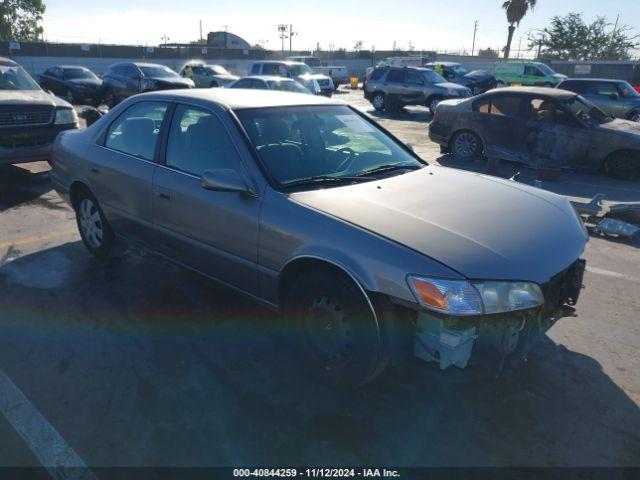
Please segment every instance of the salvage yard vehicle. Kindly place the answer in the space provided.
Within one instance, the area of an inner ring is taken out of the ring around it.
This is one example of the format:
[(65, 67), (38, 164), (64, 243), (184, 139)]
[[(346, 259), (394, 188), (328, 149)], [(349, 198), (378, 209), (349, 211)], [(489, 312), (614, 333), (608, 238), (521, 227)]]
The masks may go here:
[(328, 65), (323, 65), (319, 58), (311, 56), (299, 56), (295, 57), (289, 57), (288, 60), (296, 62), (301, 62), (311, 67), (314, 73), (323, 74), (330, 77), (334, 85), (334, 89), (337, 90), (340, 85), (349, 83), (349, 79), (347, 69), (348, 68), (344, 66)]
[(39, 83), (42, 88), (51, 92), (60, 97), (64, 98), (70, 103), (85, 103), (96, 106), (101, 101), (101, 91), (102, 81), (96, 74), (87, 68), (76, 66), (63, 66), (49, 67), (44, 73), (40, 75)]
[(226, 88), (241, 89), (275, 90), (294, 93), (313, 94), (310, 91), (297, 81), (290, 78), (286, 78), (275, 76), (247, 76), (231, 84)]
[(397, 110), (406, 105), (423, 105), (429, 107), (432, 113), (436, 111), (438, 104), (443, 100), (454, 98), (463, 98), (473, 95), (470, 89), (446, 80), (432, 69), (413, 67), (383, 67), (374, 69), (364, 88), (364, 97), (370, 101), (376, 110), (392, 112)]
[(78, 117), (72, 106), (68, 102), (42, 90), (38, 84), (16, 63), (9, 59), (0, 57), (0, 165), (49, 160), (51, 145), (59, 133), (66, 130), (78, 128)]
[(263, 61), (253, 63), (250, 73), (251, 76), (280, 76), (295, 79), (314, 94), (323, 95), (331, 98), (334, 91), (334, 86), (331, 78), (326, 75), (313, 73), (310, 67), (301, 62), (281, 61)]
[(602, 79), (571, 79), (562, 81), (557, 88), (574, 92), (589, 100), (606, 113), (615, 117), (631, 120), (635, 122), (640, 122), (640, 95), (628, 82), (620, 80)]
[(474, 95), (483, 93), (497, 86), (496, 78), (489, 71), (483, 70), (476, 70), (470, 71), (465, 67), (459, 63), (453, 62), (432, 62), (423, 66), (426, 68), (435, 69), (436, 65), (440, 65), (443, 70), (442, 76), (448, 81), (464, 86), (470, 89)]
[(533, 86), (554, 87), (563, 80), (567, 79), (566, 75), (556, 73), (552, 68), (545, 64), (540, 62), (522, 61), (499, 61), (494, 65), (493, 74), (499, 85)]
[[(239, 79), (239, 77), (231, 74), (223, 67), (219, 65), (211, 65), (200, 63), (189, 63), (181, 69), (180, 74), (182, 77), (189, 78), (194, 82), (196, 88), (206, 88), (223, 87)], [(190, 68), (192, 72), (192, 76), (188, 77), (188, 68)]]
[(192, 80), (180, 77), (176, 72), (163, 65), (138, 62), (125, 62), (111, 65), (103, 75), (102, 97), (106, 105), (111, 107), (130, 96), (145, 92), (159, 90), (194, 88), (194, 84)]
[(373, 121), (350, 106), (313, 96), (258, 90), (212, 89), (153, 92), (128, 99), (84, 131), (63, 134), (55, 143), (52, 179), (56, 189), (75, 209), (81, 238), (90, 253), (102, 259), (115, 253), (123, 239), (220, 282), (284, 314), (292, 343), (314, 375), (331, 384), (352, 388), (371, 380), (390, 362), (398, 364), (414, 355), (448, 366), (465, 367), (471, 358), (497, 357), (497, 366), (519, 357), (560, 318), (571, 313), (581, 291), (584, 263), (580, 260), (588, 235), (567, 198), (520, 184), (430, 165)]
[(491, 91), (471, 99), (441, 102), (434, 119), (429, 126), (429, 138), (440, 145), (444, 152), (450, 152), (460, 158), (469, 159), (483, 156), (528, 164), (535, 167), (556, 168), (568, 168), (592, 172), (603, 172), (615, 178), (626, 180), (640, 180), (640, 127), (636, 122), (612, 118), (582, 96), (564, 90), (534, 87), (513, 87)]

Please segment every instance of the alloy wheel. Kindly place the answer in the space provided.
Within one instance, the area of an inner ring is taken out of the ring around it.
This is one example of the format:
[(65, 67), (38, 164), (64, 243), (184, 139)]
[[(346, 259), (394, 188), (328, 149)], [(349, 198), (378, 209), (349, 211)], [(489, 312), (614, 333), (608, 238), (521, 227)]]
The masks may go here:
[(435, 114), (435, 112), (440, 102), (440, 100), (438, 99), (433, 99), (430, 103), (429, 107), (430, 109), (432, 114)]
[(630, 118), (631, 121), (638, 123), (640, 123), (640, 112), (634, 112)]
[(380, 93), (373, 98), (373, 105), (376, 109), (380, 110), (384, 108), (384, 98)]
[(454, 142), (453, 150), (455, 155), (459, 157), (466, 158), (472, 157), (477, 153), (478, 145), (478, 141), (475, 135), (469, 132), (463, 132), (457, 136)]
[(100, 248), (104, 237), (104, 233), (102, 221), (99, 210), (94, 202), (88, 198), (83, 198), (79, 206), (79, 220), (83, 235), (90, 246), (96, 249)]

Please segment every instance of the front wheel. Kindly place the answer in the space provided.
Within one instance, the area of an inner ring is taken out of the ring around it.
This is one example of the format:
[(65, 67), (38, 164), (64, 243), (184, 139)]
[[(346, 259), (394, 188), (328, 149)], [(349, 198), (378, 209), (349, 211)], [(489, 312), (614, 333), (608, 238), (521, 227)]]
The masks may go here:
[(634, 111), (630, 113), (628, 117), (629, 120), (638, 123), (640, 123), (640, 111)]
[(65, 98), (69, 103), (74, 104), (75, 100), (75, 97), (73, 92), (71, 89), (67, 89), (65, 96)]
[(215, 88), (219, 87), (218, 83), (215, 80), (210, 83), (210, 88)]
[(434, 97), (429, 100), (429, 104), (428, 105), (431, 112), (431, 113), (435, 115), (436, 110), (439, 104), (442, 100), (442, 99), (438, 97)]
[(341, 388), (355, 388), (373, 380), (384, 368), (387, 362), (383, 347), (382, 332), (372, 306), (359, 288), (348, 277), (328, 269), (320, 269), (304, 273), (295, 280), (286, 297), (284, 310), (289, 327), (294, 334), (292, 340), (303, 362), (312, 375), (324, 383)]
[(94, 196), (89, 192), (85, 190), (80, 193), (75, 202), (76, 220), (82, 240), (85, 246), (91, 254), (99, 258), (104, 258), (109, 256), (114, 251), (115, 243), (115, 236), (103, 212)]
[(482, 152), (482, 142), (479, 137), (475, 133), (468, 131), (463, 131), (455, 134), (452, 139), (450, 144), (452, 153), (457, 157), (464, 160), (473, 159), (479, 157)]
[(616, 179), (630, 181), (635, 181), (640, 180), (640, 154), (629, 152), (621, 152), (613, 155), (606, 160), (604, 165), (605, 171), (608, 175)]
[(379, 92), (375, 93), (372, 99), (372, 103), (374, 107), (376, 110), (381, 112), (385, 110), (386, 103), (385, 96), (383, 93)]

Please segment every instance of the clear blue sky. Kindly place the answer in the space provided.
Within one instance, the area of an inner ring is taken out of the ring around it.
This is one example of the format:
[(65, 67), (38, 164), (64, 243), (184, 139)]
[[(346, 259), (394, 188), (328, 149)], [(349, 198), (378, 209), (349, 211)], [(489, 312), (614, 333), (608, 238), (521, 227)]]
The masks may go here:
[[(199, 34), (198, 21), (202, 20), (204, 32), (227, 28), (254, 44), (261, 43), (271, 50), (281, 48), (276, 25), (280, 23), (292, 23), (299, 34), (294, 37), (294, 48), (311, 49), (318, 41), (322, 48), (351, 48), (361, 39), (365, 48), (390, 49), (396, 41), (398, 48), (407, 48), (410, 42), (416, 49), (459, 50), (471, 48), (474, 20), (480, 20), (476, 47), (502, 47), (506, 39), (506, 18), (501, 8), (502, 0), (376, 0), (360, 1), (338, 0), (307, 0), (291, 2), (276, 0), (115, 0), (97, 2), (82, 0), (45, 0), (47, 7), (44, 22), (45, 38), (52, 41), (142, 44), (157, 45), (165, 34), (174, 42), (185, 42), (197, 39)], [(517, 48), (521, 36), (525, 38), (528, 30), (545, 27), (551, 17), (574, 11), (583, 13), (587, 21), (604, 14), (613, 22), (619, 13), (621, 23), (640, 27), (640, 0), (538, 0), (539, 6), (525, 18), (515, 36), (513, 47)]]

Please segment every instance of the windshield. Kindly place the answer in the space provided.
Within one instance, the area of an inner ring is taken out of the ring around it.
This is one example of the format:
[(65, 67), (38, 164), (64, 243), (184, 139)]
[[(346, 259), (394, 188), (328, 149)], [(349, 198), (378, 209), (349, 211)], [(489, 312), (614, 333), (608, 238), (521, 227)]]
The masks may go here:
[(456, 65), (452, 67), (452, 69), (455, 73), (458, 76), (462, 76), (467, 74), (468, 73), (468, 69), (461, 65)]
[(63, 70), (65, 79), (98, 79), (98, 77), (91, 71), (87, 69), (79, 68), (64, 68)]
[(15, 66), (0, 65), (0, 90), (41, 90), (38, 85), (21, 67)]
[(555, 71), (545, 64), (539, 63), (541, 64), (536, 64), (539, 69), (546, 75), (555, 75), (556, 73)]
[(443, 78), (443, 77), (433, 70), (428, 69), (423, 71), (423, 74), (428, 84), (429, 83), (445, 83), (448, 81), (447, 80)]
[(297, 76), (314, 73), (313, 72), (310, 67), (304, 64), (300, 64), (302, 65), (294, 65), (289, 67), (289, 71), (291, 75), (296, 76)]
[(628, 82), (624, 81), (618, 83), (618, 86), (621, 92), (623, 97), (627, 98), (631, 98), (640, 97), (640, 93), (637, 92)]
[(403, 173), (410, 169), (422, 168), (423, 164), (377, 127), (346, 106), (297, 106), (277, 108), (241, 110), (237, 114), (271, 176), (283, 187), (303, 184), (305, 180), (322, 179), (333, 185), (356, 180), (368, 181), (379, 178), (378, 174)]
[(272, 80), (267, 82), (269, 85), (270, 89), (289, 92), (298, 93), (310, 94), (311, 92), (301, 85), (295, 81), (280, 81)]
[(584, 98), (579, 96), (577, 96), (569, 100), (564, 101), (564, 105), (576, 115), (583, 120), (588, 121), (606, 122), (612, 120), (612, 118), (599, 108)]
[(141, 66), (140, 69), (145, 77), (156, 78), (171, 78), (180, 77), (177, 73), (167, 67), (161, 66)]

